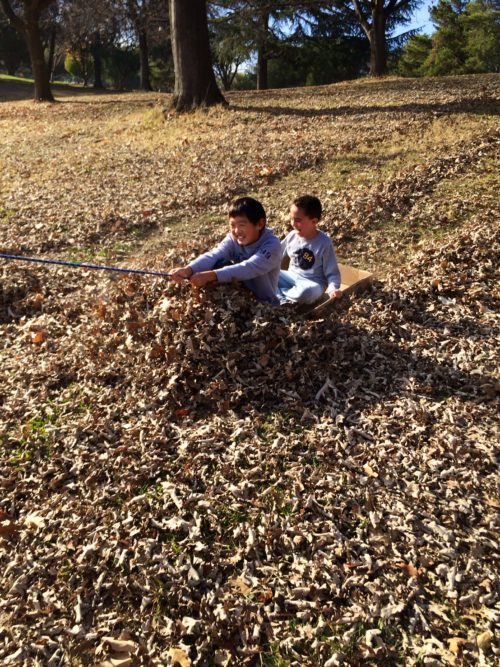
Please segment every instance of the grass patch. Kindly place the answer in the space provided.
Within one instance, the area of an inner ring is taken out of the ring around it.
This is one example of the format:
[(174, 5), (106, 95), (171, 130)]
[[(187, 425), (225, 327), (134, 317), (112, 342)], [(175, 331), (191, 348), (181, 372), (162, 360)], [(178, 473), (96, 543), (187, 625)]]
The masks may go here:
[(34, 82), (34, 80), (30, 78), (14, 76), (10, 75), (2, 74), (0, 74), (0, 81), (14, 82), (18, 82), (32, 85)]
[(291, 664), (289, 660), (285, 658), (281, 655), (281, 651), (279, 645), (272, 645), (261, 657), (261, 665), (264, 667), (290, 667)]
[(15, 213), (13, 210), (3, 207), (0, 206), (0, 223), (7, 223), (14, 217)]
[[(10, 83), (18, 83), (32, 86), (34, 83), (34, 78), (14, 76), (5, 74), (0, 74), (0, 81), (4, 81)], [(86, 90), (85, 87), (81, 84), (64, 81), (52, 81), (50, 85), (58, 87), (64, 86), (65, 87), (74, 88), (77, 90)]]

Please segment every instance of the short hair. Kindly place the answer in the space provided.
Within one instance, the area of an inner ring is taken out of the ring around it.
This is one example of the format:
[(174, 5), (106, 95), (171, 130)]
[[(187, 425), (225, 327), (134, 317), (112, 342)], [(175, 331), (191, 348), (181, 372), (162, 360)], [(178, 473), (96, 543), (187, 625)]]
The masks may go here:
[(303, 210), (307, 217), (320, 219), (322, 214), (322, 206), (320, 201), (318, 197), (311, 195), (305, 195), (296, 198), (293, 202), (296, 207)]
[(230, 205), (228, 213), (229, 217), (232, 218), (239, 216), (246, 216), (251, 223), (256, 224), (262, 219), (266, 220), (266, 213), (264, 208), (260, 202), (251, 197), (243, 197), (238, 199), (237, 199)]

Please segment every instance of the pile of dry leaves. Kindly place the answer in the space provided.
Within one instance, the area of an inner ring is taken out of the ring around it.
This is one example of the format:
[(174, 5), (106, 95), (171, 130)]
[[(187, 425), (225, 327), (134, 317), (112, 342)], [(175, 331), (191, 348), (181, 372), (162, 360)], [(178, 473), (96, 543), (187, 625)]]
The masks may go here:
[(58, 666), (73, 657), (85, 663), (120, 664), (272, 664), (277, 648), (290, 664), (409, 664), (419, 656), (422, 664), (493, 664), (493, 628), (498, 619), (495, 573), (497, 502), (495, 498), (495, 346), (497, 230), (477, 221), (437, 250), (424, 249), (407, 269), (320, 321), (303, 321), (292, 311), (259, 306), (238, 288), (221, 286), (204, 294), (157, 280), (110, 279), (104, 288), (96, 279), (18, 266), (3, 271), (3, 382), (1, 393), (3, 419), (2, 584), (2, 661)]

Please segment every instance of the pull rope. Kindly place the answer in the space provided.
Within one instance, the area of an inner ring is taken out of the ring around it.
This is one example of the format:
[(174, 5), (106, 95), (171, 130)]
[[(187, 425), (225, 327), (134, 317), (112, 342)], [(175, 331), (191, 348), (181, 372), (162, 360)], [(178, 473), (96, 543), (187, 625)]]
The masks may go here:
[(0, 253), (0, 259), (31, 262), (38, 263), (65, 266), (73, 268), (79, 268), (127, 273), (131, 273), (145, 275), (151, 275), (163, 277), (171, 277), (171, 273), (160, 272), (147, 270), (115, 267), (103, 265), (99, 265), (50, 259), (38, 258)]

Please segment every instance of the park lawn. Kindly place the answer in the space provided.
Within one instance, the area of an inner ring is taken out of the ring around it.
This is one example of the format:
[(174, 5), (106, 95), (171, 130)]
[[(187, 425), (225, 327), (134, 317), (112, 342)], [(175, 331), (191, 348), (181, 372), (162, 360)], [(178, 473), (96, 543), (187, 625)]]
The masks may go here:
[(189, 259), (225, 234), (227, 202), (246, 192), (261, 199), (278, 234), (286, 233), (289, 202), (303, 192), (317, 193), (325, 205), (324, 227), (333, 237), (343, 260), (376, 273), (375, 289), (343, 303), (326, 318), (306, 322), (291, 309), (276, 310), (251, 302), (237, 287), (217, 286), (201, 294), (165, 281), (9, 263), (0, 265), (0, 441), (3, 499), (0, 509), (0, 558), (3, 591), (0, 657), (30, 664), (95, 664), (121, 655), (135, 664), (252, 665), (492, 665), (496, 663), (495, 524), (498, 502), (495, 484), (498, 303), (498, 74), (421, 80), (365, 80), (315, 88), (227, 94), (231, 106), (182, 116), (167, 111), (168, 96), (154, 93), (59, 94), (55, 106), (20, 100), (0, 103), (0, 252), (104, 261), (161, 270)]

